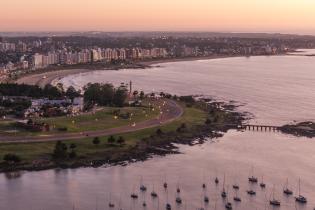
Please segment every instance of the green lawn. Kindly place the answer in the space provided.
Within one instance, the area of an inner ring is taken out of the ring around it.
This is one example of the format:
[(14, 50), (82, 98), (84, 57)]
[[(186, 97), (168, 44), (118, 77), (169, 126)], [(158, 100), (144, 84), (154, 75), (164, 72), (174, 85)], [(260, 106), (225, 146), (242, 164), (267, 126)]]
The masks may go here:
[[(75, 116), (67, 116), (47, 118), (35, 119), (33, 120), (39, 122), (44, 122), (48, 124), (52, 127), (52, 130), (48, 132), (30, 132), (23, 129), (17, 129), (14, 125), (14, 121), (10, 120), (0, 120), (0, 134), (7, 135), (42, 135), (59, 132), (57, 128), (67, 128), (67, 132), (80, 132), (87, 131), (100, 130), (128, 125), (146, 120), (156, 118), (159, 114), (158, 108), (153, 110), (147, 107), (145, 103), (143, 107), (125, 107), (121, 108), (109, 107), (104, 107), (94, 113), (85, 113), (81, 115)], [(127, 113), (131, 114), (130, 118), (125, 117)], [(119, 111), (119, 115), (114, 114), (114, 111)], [(14, 130), (18, 130), (18, 132), (13, 132)]]
[[(100, 130), (127, 125), (128, 125), (134, 122), (139, 122), (144, 120), (153, 118), (158, 116), (158, 110), (153, 111), (148, 108), (136, 107), (114, 108), (109, 108), (107, 107), (102, 110), (94, 113), (84, 114), (79, 116), (71, 117), (65, 117), (47, 118), (40, 121), (44, 122), (57, 128), (67, 127), (69, 132), (77, 132), (97, 130)], [(131, 113), (133, 117), (129, 118), (118, 117), (115, 120), (115, 115), (112, 113), (116, 110), (120, 110), (120, 113), (124, 115), (124, 114)]]
[[(143, 138), (148, 137), (156, 132), (157, 127), (118, 135), (115, 137), (122, 136), (126, 139), (125, 146), (111, 145), (107, 143), (108, 136), (100, 137), (101, 143), (98, 145), (92, 145), (92, 138), (86, 138), (78, 140), (74, 140), (64, 141), (68, 145), (74, 142), (77, 146), (76, 151), (78, 155), (88, 159), (91, 158), (96, 159), (104, 157), (104, 155), (116, 155), (130, 148)], [(50, 158), (56, 142), (45, 142), (41, 143), (6, 143), (0, 144), (0, 159), (7, 153), (13, 153), (19, 155), (25, 163), (30, 163), (35, 160), (46, 158)], [(185, 107), (183, 116), (176, 120), (160, 127), (164, 132), (175, 131), (183, 122), (189, 127), (204, 123), (207, 115), (204, 111), (194, 108), (189, 108)], [(104, 122), (104, 125), (96, 125), (92, 128), (98, 129), (102, 126), (112, 127), (123, 124), (125, 122), (118, 122), (114, 125), (106, 122), (106, 119), (112, 118), (112, 116), (108, 115), (106, 109), (101, 112), (94, 114)], [(90, 116), (82, 116), (76, 119), (78, 123), (84, 123), (84, 120), (95, 119)], [(70, 120), (64, 123), (61, 119), (58, 123), (62, 124), (63, 123), (69, 124)], [(134, 119), (141, 120), (144, 118), (140, 117)], [(72, 129), (76, 129), (75, 125)], [(140, 113), (135, 111), (135, 113), (141, 114)]]

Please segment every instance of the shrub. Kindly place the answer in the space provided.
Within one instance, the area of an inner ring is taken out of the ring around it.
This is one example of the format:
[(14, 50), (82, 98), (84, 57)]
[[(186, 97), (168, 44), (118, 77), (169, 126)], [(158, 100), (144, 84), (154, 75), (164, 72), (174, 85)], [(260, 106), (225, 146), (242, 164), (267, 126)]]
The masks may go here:
[(100, 144), (100, 140), (99, 137), (94, 137), (93, 142), (94, 145), (99, 145)]
[(209, 119), (210, 118), (206, 119), (205, 124), (211, 124), (213, 122)]
[(185, 128), (187, 127), (185, 123), (182, 123), (180, 127), (183, 129), (187, 129)]
[(74, 150), (77, 146), (75, 146), (77, 145), (73, 143), (70, 145), (70, 149)]
[(156, 134), (158, 135), (162, 135), (163, 133), (163, 132), (160, 128), (156, 130)]
[(181, 96), (179, 97), (180, 101), (181, 101), (192, 104), (193, 103), (195, 102), (195, 98), (194, 100), (193, 96)]
[(66, 144), (62, 143), (61, 141), (57, 141), (55, 145), (55, 148), (53, 153), (53, 157), (56, 159), (63, 159), (67, 157), (67, 149), (68, 149)]
[(114, 143), (116, 141), (115, 137), (111, 135), (108, 139), (108, 143)]
[(66, 132), (68, 129), (67, 127), (62, 127), (58, 128), (58, 131)]
[(120, 136), (119, 137), (117, 141), (117, 143), (119, 143), (121, 145), (125, 143), (125, 141), (124, 137)]
[(73, 158), (77, 157), (76, 151), (72, 150), (69, 154), (69, 158), (73, 159)]
[(13, 163), (15, 164), (21, 162), (21, 159), (18, 155), (9, 153), (5, 155), (3, 159), (5, 161), (8, 163)]

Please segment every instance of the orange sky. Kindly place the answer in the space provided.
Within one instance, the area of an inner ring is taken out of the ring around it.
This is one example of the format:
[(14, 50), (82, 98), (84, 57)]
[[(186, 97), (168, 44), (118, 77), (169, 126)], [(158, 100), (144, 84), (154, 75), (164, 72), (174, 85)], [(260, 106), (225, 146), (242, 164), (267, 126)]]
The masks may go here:
[(315, 0), (52, 0), (3, 0), (0, 5), (1, 9), (0, 16), (0, 31), (84, 31), (91, 30), (114, 31), (136, 31), (169, 30), (173, 31), (190, 30), (199, 31), (270, 32), (309, 33), (315, 34)]

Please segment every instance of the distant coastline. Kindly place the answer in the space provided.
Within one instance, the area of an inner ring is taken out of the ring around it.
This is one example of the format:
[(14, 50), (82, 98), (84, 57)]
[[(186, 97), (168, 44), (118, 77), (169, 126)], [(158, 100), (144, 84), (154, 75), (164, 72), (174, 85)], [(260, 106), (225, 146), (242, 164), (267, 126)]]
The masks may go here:
[(117, 66), (103, 69), (91, 68), (93, 69), (84, 68), (70, 69), (47, 71), (29, 74), (23, 76), (15, 81), (20, 84), (25, 83), (23, 84), (38, 85), (42, 87), (48, 84), (52, 84), (54, 80), (59, 80), (65, 77), (72, 75), (89, 72), (94, 71), (118, 70), (123, 69), (130, 69), (134, 68), (135, 69), (139, 68), (144, 69), (158, 66), (158, 64), (189, 61), (207, 60), (227, 58), (245, 57), (247, 56), (231, 55), (211, 55), (213, 56), (199, 57), (192, 57), (178, 58), (156, 59), (157, 60), (140, 61), (131, 66)]

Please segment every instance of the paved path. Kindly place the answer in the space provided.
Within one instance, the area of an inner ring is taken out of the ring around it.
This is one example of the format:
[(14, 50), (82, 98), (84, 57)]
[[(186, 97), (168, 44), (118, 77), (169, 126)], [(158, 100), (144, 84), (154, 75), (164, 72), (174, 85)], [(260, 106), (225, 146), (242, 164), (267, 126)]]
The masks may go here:
[[(0, 142), (44, 142), (48, 141), (69, 140), (74, 140), (81, 139), (87, 137), (105, 136), (110, 135), (126, 133), (159, 126), (160, 125), (166, 124), (182, 116), (183, 112), (182, 107), (172, 100), (166, 99), (159, 99), (159, 103), (161, 106), (161, 114), (156, 118), (140, 122), (135, 125), (131, 125), (95, 131), (89, 131), (78, 133), (63, 133), (47, 135), (26, 137), (24, 136), (0, 136)], [(165, 106), (162, 105), (165, 100)]]

